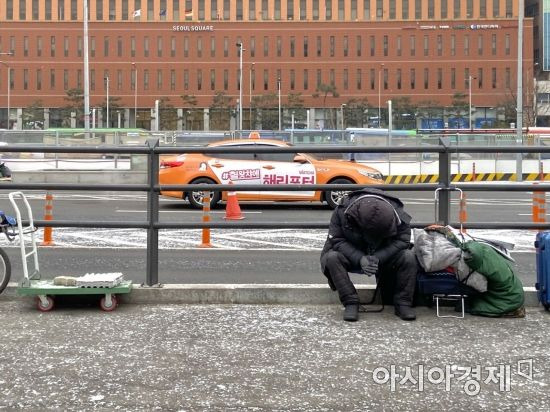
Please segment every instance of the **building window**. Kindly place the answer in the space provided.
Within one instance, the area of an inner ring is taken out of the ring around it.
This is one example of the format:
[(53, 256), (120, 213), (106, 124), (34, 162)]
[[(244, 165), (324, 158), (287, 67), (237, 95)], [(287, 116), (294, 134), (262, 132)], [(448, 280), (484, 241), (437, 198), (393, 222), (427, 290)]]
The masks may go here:
[(438, 68), (437, 71), (437, 87), (438, 89), (442, 89), (443, 75), (442, 69), (440, 68)]
[(375, 36), (370, 36), (370, 55), (371, 57), (375, 56), (375, 44), (376, 46), (375, 40)]
[(451, 89), (456, 89), (456, 68), (451, 68)]
[(357, 69), (356, 78), (356, 86), (357, 90), (361, 90), (362, 88), (362, 71), (361, 69)]
[(229, 78), (229, 74), (227, 69), (224, 69), (224, 75), (223, 79), (224, 83), (224, 90), (227, 91), (228, 89)]
[(263, 77), (264, 91), (267, 91), (269, 86), (269, 81), (268, 70), (266, 69), (264, 69), (263, 73)]
[[(185, 36), (184, 38), (183, 45), (184, 53), (184, 57), (189, 57), (189, 37)], [(224, 50), (224, 57), (228, 57), (227, 54), (227, 50)], [(224, 42), (226, 46), (227, 44), (227, 38), (224, 38)]]
[(399, 89), (399, 91), (402, 87), (402, 71), (401, 69), (397, 69), (396, 71), (396, 75), (397, 89)]
[(276, 49), (277, 57), (281, 57), (282, 53), (282, 41), (281, 36), (277, 36), (276, 39)]
[(478, 54), (479, 56), (483, 55), (483, 35), (479, 34), (481, 35), (478, 35)]
[(464, 54), (465, 56), (469, 56), (469, 51), (470, 47), (469, 42), (469, 35), (465, 35), (464, 40)]
[(64, 50), (64, 57), (69, 57), (69, 37), (65, 36), (64, 38), (64, 42), (63, 46)]
[(189, 90), (189, 73), (188, 69), (185, 69), (184, 72), (183, 80), (184, 86), (184, 90)]
[(202, 58), (203, 52), (203, 46), (202, 37), (199, 36), (197, 39), (197, 57)]
[(413, 90), (415, 89), (415, 69), (410, 69), (410, 89)]
[(306, 20), (307, 18), (307, 9), (306, 0), (300, 0), (300, 11), (299, 9), (300, 15), (300, 20)]
[(388, 78), (389, 74), (388, 69), (384, 69), (383, 72), (383, 86), (384, 90), (387, 90), (389, 87)]
[[(162, 36), (158, 36), (157, 39), (157, 57), (162, 57), (163, 51), (163, 40)], [(197, 38), (200, 39), (200, 38), (201, 37)], [(201, 57), (200, 55), (199, 57)]]
[(422, 0), (415, 0), (415, 19), (418, 20), (422, 19)]
[(428, 56), (429, 54), (429, 39), (427, 35), (424, 35), (423, 42), (423, 50), (424, 56)]
[(26, 20), (26, 0), (19, 0), (19, 20), (23, 20), (22, 21)]
[(466, 17), (468, 18), (472, 18), (473, 16), (473, 0), (466, 0)]
[(448, 5), (447, 0), (440, 0), (441, 19), (447, 19), (448, 11)]
[(255, 37), (251, 37), (250, 42), (250, 55), (253, 59), (255, 56)]
[(464, 87), (466, 90), (469, 89), (470, 85), (470, 72), (468, 68), (465, 68), (464, 71)]
[(396, 54), (397, 56), (401, 56), (402, 55), (402, 51), (401, 36), (397, 36), (396, 41)]
[(118, 36), (117, 39), (117, 57), (122, 57), (123, 53), (123, 41), (121, 36)]
[(184, 11), (185, 16), (185, 20), (192, 20), (193, 18), (192, 0), (185, 0), (185, 13)]
[(334, 69), (330, 69), (329, 74), (329, 81), (330, 85), (334, 87), (335, 85), (335, 73)]
[(157, 72), (157, 90), (162, 90), (163, 88), (163, 71), (160, 69), (158, 69)]
[(510, 55), (510, 36), (511, 35), (507, 34), (505, 36), (505, 55)]
[[(96, 20), (100, 21), (103, 20), (103, 0), (96, 0)], [(137, 11), (137, 8), (136, 9)]]
[(362, 40), (361, 36), (357, 36), (356, 39), (356, 55), (357, 57), (361, 57), (362, 53)]
[(460, 18), (461, 10), (461, 0), (453, 0), (453, 16), (455, 19), (459, 19)]
[(325, 0), (325, 19), (328, 21), (332, 20), (332, 0)]
[(13, 0), (6, 0), (6, 19), (9, 20), (13, 20)]
[(203, 21), (205, 20), (205, 0), (199, 0), (198, 3), (198, 20)]
[(320, 16), (319, 9), (319, 0), (313, 0), (312, 3), (312, 19), (315, 20), (319, 20), (319, 14)]
[(434, 0), (428, 0), (428, 10), (427, 8), (428, 19), (434, 19), (435, 15), (435, 13)]
[(348, 90), (349, 88), (348, 80), (349, 82), (348, 75), (348, 69), (344, 69), (343, 74), (343, 86), (344, 90)]
[(385, 35), (383, 37), (383, 55), (387, 57), (388, 55), (388, 37), (389, 36)]
[(143, 89), (145, 90), (149, 90), (149, 70), (147, 69), (144, 70), (143, 81), (144, 81), (143, 85)]
[(322, 38), (321, 36), (317, 36), (316, 41), (316, 53), (317, 57), (321, 57), (322, 55)]
[(496, 34), (492, 34), (491, 39), (491, 45), (492, 55), (496, 55), (497, 51), (497, 38)]
[(496, 0), (493, 0), (493, 17), (500, 17), (500, 1)]
[(149, 37), (145, 37), (144, 40), (144, 57), (149, 57), (150, 46), (150, 42)]
[(236, 20), (241, 21), (243, 20), (243, 0), (237, 0), (236, 3)]
[(487, 16), (487, 7), (486, 0), (480, 0), (479, 6), (480, 8), (480, 13), (479, 17), (482, 18), (486, 18)]
[(38, 0), (32, 0), (32, 20), (38, 20), (39, 16), (39, 7)]
[(437, 38), (437, 54), (438, 56), (442, 56), (443, 52), (442, 54), (443, 42), (442, 35), (438, 35)]
[(410, 56), (415, 56), (416, 54), (415, 36), (410, 36)]
[(309, 85), (308, 82), (308, 70), (306, 69), (304, 69), (303, 74), (303, 88), (304, 90), (308, 90)]
[(370, 85), (370, 89), (373, 90), (375, 89), (375, 69), (370, 69), (369, 80)]
[(216, 39), (213, 35), (211, 38), (210, 47), (210, 57), (215, 57), (216, 55)]
[[(109, 20), (112, 21), (116, 19), (116, 1), (114, 0), (109, 0)], [(76, 2), (76, 0), (75, 0), (75, 4)]]
[(290, 71), (290, 86), (291, 90), (295, 90), (295, 72), (292, 68)]
[(24, 36), (23, 41), (23, 55), (26, 57), (28, 57), (29, 51), (29, 40), (28, 36)]
[(55, 69), (50, 69), (50, 89), (55, 89), (56, 85)]
[(50, 55), (51, 57), (55, 57), (56, 51), (56, 40), (55, 36), (51, 36), (50, 39), (50, 51), (51, 51)]
[(451, 56), (455, 56), (456, 54), (456, 37), (453, 33), (453, 35), (451, 35), (450, 42), (451, 42), (450, 51)]
[(497, 70), (496, 68), (492, 68), (491, 71), (491, 78), (492, 88), (495, 89), (496, 89), (497, 85)]
[(330, 57), (334, 57), (335, 55), (335, 38), (334, 36), (330, 36), (329, 39), (329, 49)]
[(364, 0), (363, 13), (363, 19), (366, 20), (371, 20), (370, 1), (371, 0)]
[(52, 19), (52, 0), (46, 0), (45, 3), (45, 19), (48, 20), (48, 21)]
[(322, 73), (321, 69), (317, 69), (316, 74), (316, 88), (318, 89), (319, 87), (322, 83)]
[(136, 55), (136, 39), (133, 35), (130, 40), (131, 50), (131, 57), (135, 57)]
[(408, 20), (409, 18), (409, 0), (402, 0), (402, 19), (404, 20)]
[(23, 88), (24, 90), (28, 90), (28, 89), (29, 83), (28, 85), (29, 79), (29, 71), (28, 69), (24, 69), (23, 72)]
[(122, 0), (122, 17), (121, 15), (122, 20), (128, 20), (129, 12), (128, 1), (130, 0)]
[(109, 38), (110, 37), (106, 36), (104, 38), (104, 57), (108, 57), (109, 55)]
[(391, 20), (395, 20), (396, 18), (396, 0), (389, 0), (389, 19)]
[(348, 37), (349, 36), (344, 36), (343, 39), (343, 55), (344, 57), (348, 57), (349, 50)]
[(38, 36), (37, 39), (37, 57), (41, 57), (42, 56), (43, 44), (43, 40), (42, 36)]
[(123, 86), (123, 71), (119, 69), (118, 71), (117, 69), (117, 90), (122, 90)]
[(211, 69), (210, 72), (210, 90), (213, 91), (215, 90), (215, 79), (216, 81), (215, 69)]
[(266, 36), (264, 36), (263, 39), (263, 55), (264, 57), (268, 57), (269, 53), (269, 38)]
[(281, 0), (274, 0), (274, 20), (281, 20)]
[(478, 84), (478, 88), (481, 89), (483, 88), (483, 69), (479, 67), (477, 75)]
[(308, 37), (306, 36), (304, 36), (303, 47), (303, 57), (308, 57)]
[(296, 37), (292, 36), (290, 38), (290, 57), (295, 57), (295, 38)]
[[(249, 20), (256, 20), (256, 1), (254, 0), (249, 0)], [(215, 13), (215, 9), (213, 9), (212, 12), (213, 15)]]
[(287, 3), (287, 20), (294, 20), (294, 0), (288, 0)]
[[(376, 0), (376, 16), (377, 20), (379, 20), (383, 19), (383, 0)], [(343, 4), (343, 1), (342, 2)]]
[[(68, 70), (64, 69), (63, 72), (63, 86), (65, 91), (69, 89), (69, 75)], [(92, 86), (91, 88), (90, 86), (91, 90), (93, 90)], [(93, 72), (93, 69), (90, 71)]]
[(82, 57), (83, 53), (83, 38), (82, 36), (78, 36), (77, 39), (77, 55), (78, 57)]
[(426, 68), (424, 70), (424, 89), (428, 89), (429, 87), (429, 70), (430, 69)]

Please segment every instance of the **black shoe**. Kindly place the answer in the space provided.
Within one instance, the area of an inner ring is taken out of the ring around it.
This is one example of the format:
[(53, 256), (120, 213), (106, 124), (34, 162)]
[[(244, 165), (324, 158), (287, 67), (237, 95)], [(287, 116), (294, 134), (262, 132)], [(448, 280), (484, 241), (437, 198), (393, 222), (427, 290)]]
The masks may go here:
[(357, 304), (353, 304), (351, 305), (346, 305), (343, 317), (343, 320), (351, 322), (357, 321), (359, 317), (359, 305)]
[(416, 319), (416, 315), (414, 310), (411, 306), (403, 305), (395, 305), (395, 315), (399, 316), (402, 320), (408, 321), (412, 321)]

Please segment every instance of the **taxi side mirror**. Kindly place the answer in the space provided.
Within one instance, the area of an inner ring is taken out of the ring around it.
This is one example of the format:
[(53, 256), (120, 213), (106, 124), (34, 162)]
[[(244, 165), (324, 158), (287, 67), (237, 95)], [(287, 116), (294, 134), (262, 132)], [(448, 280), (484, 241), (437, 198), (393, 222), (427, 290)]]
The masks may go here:
[(294, 156), (294, 160), (293, 161), (298, 163), (302, 163), (303, 164), (308, 162), (307, 159), (302, 155), (298, 154)]

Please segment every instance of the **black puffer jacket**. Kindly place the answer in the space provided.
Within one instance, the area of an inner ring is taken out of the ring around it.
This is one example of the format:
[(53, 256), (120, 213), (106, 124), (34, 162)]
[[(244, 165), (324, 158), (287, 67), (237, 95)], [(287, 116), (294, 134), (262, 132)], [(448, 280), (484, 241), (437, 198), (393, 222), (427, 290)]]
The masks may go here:
[[(355, 267), (360, 267), (360, 258), (365, 255), (375, 255), (379, 260), (382, 266), (399, 251), (409, 248), (411, 235), (410, 222), (412, 217), (404, 211), (402, 202), (397, 198), (375, 188), (366, 188), (358, 191), (351, 192), (333, 212), (330, 223), (328, 236), (322, 251), (321, 257), (330, 250), (341, 252), (350, 262)], [(394, 208), (396, 217), (394, 226), (388, 233), (375, 235), (368, 233), (368, 219), (377, 219), (375, 210), (359, 224), (357, 220), (357, 215), (353, 216), (353, 211), (361, 199), (373, 196), (384, 199)]]

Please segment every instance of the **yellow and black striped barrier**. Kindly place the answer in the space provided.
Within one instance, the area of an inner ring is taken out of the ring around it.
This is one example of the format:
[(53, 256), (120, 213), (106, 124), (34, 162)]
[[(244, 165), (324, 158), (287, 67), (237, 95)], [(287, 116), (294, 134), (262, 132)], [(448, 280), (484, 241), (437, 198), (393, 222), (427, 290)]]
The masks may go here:
[[(451, 174), (451, 182), (455, 183), (464, 182), (506, 181), (516, 181), (516, 173), (467, 173), (463, 174)], [(385, 183), (390, 184), (406, 184), (429, 183), (438, 183), (439, 175), (437, 174), (423, 174), (419, 175), (391, 175), (385, 177)], [(522, 179), (524, 181), (531, 181), (550, 180), (550, 173), (545, 173), (541, 180), (540, 173), (524, 173)]]

